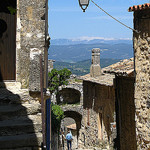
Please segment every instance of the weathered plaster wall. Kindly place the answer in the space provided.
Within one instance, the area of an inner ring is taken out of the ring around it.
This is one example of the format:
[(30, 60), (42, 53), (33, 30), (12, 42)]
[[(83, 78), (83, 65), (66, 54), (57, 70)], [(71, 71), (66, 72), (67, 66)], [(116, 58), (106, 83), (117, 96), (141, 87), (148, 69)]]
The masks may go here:
[(115, 119), (115, 93), (114, 88), (111, 86), (99, 85), (101, 84), (93, 83), (88, 81), (84, 81), (83, 84), (83, 109), (83, 113), (82, 115), (83, 117), (81, 125), (80, 133), (79, 146), (82, 147), (90, 147), (97, 146), (103, 148), (109, 148), (112, 143), (112, 134), (111, 123), (114, 123)]
[[(47, 16), (47, 0), (28, 0), (24, 1), (20, 0), (17, 0), (17, 39), (16, 66), (16, 75), (17, 73), (16, 80), (22, 83), (22, 88), (29, 88), (29, 86), (31, 91), (38, 91), (40, 87), (39, 86), (39, 68), (37, 68), (36, 64), (39, 63), (38, 57), (40, 56), (36, 56), (41, 54), (42, 54), (44, 71), (46, 71), (46, 67), (44, 67), (44, 63), (46, 65), (44, 62), (44, 57), (47, 59), (45, 44), (47, 33), (48, 35), (47, 30), (48, 25), (47, 24), (47, 20), (45, 16)], [(35, 57), (33, 49), (38, 49), (38, 52)], [(35, 82), (35, 86), (33, 90), (31, 85), (31, 87), (30, 87), (30, 83), (34, 84)], [(34, 75), (33, 77), (31, 72), (35, 72), (35, 77)], [(37, 74), (37, 80), (34, 79)]]
[(136, 83), (135, 88), (135, 96), (136, 116), (136, 126), (137, 142), (138, 150), (143, 150), (150, 149), (150, 9), (144, 9), (146, 10), (136, 11), (134, 13), (134, 25), (136, 30), (140, 31), (140, 33), (134, 33), (134, 43), (135, 61)]

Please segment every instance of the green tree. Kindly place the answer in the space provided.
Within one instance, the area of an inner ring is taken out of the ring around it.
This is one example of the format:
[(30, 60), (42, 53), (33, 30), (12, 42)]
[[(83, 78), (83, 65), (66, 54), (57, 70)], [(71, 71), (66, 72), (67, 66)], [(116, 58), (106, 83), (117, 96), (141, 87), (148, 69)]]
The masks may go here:
[(69, 79), (71, 74), (72, 74), (71, 71), (66, 68), (65, 68), (61, 70), (52, 69), (52, 71), (48, 73), (48, 87), (50, 91), (51, 95), (53, 93), (57, 94), (58, 92), (58, 90), (59, 86), (66, 85), (68, 84), (68, 80), (66, 79)]
[[(69, 79), (71, 74), (71, 71), (65, 68), (61, 70), (52, 69), (52, 71), (48, 73), (48, 87), (50, 91), (51, 95), (53, 93), (57, 94), (59, 92), (58, 90), (59, 86), (63, 85), (67, 85), (68, 84), (68, 80), (66, 79)], [(51, 109), (51, 115), (52, 127), (52, 131), (56, 133), (60, 130), (61, 121), (64, 117), (64, 113), (60, 106), (56, 105), (55, 106), (52, 102)]]
[[(52, 71), (48, 73), (48, 87), (50, 91), (51, 95), (53, 93), (57, 94), (58, 92), (58, 90), (59, 86), (63, 85), (67, 85), (68, 84), (68, 80), (66, 79), (69, 79), (71, 74), (71, 71), (65, 68), (61, 70), (52, 69)], [(51, 109), (51, 115), (52, 127), (52, 131), (56, 133), (58, 133), (58, 132), (60, 129), (61, 120), (64, 118), (64, 113), (60, 106), (56, 105), (55, 106), (52, 102)]]

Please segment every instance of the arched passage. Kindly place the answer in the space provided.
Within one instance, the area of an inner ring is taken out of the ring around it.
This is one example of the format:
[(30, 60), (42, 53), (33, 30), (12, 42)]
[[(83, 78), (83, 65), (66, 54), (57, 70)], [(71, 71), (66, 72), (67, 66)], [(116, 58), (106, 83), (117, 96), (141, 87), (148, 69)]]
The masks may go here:
[(81, 125), (82, 115), (78, 112), (70, 110), (66, 110), (68, 111), (64, 111), (65, 118), (62, 120), (61, 125), (62, 130), (66, 136), (67, 132), (67, 130), (68, 128), (71, 132), (73, 136), (73, 140), (72, 145), (73, 148), (77, 148), (78, 147), (78, 143), (79, 131), (81, 127)]
[(57, 101), (57, 104), (61, 104), (59, 103), (64, 104), (75, 104), (80, 102), (80, 99), (81, 95), (80, 91), (77, 90), (72, 88), (62, 88), (64, 89), (60, 90), (56, 97)]
[(75, 120), (77, 129), (78, 131), (81, 127), (81, 125), (82, 115), (80, 113), (73, 111), (65, 111), (64, 113), (65, 117), (69, 117)]

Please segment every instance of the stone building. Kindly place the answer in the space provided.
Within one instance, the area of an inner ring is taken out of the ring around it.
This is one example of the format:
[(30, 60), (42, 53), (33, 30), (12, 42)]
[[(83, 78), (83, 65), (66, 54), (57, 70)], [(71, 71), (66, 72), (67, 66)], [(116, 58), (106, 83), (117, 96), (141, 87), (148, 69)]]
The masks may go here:
[(150, 5), (148, 2), (147, 4), (139, 5), (128, 8), (130, 12), (134, 12), (134, 29), (138, 31), (137, 34), (135, 31), (133, 34), (134, 51), (135, 59), (135, 74), (136, 78), (135, 83), (136, 81), (135, 88), (135, 101), (136, 127), (137, 145), (137, 149), (140, 150), (149, 150), (150, 148)]
[(134, 85), (135, 81), (134, 72), (134, 67), (133, 58), (132, 58), (128, 60), (126, 59), (122, 61), (105, 68), (104, 68), (103, 72), (113, 74), (115, 74), (114, 84), (115, 92), (115, 107), (116, 119), (116, 123), (117, 135), (115, 140), (114, 141), (114, 148), (117, 147), (117, 149), (124, 150), (128, 149), (132, 150), (136, 150), (136, 135), (135, 128), (136, 130), (135, 123), (135, 112), (134, 93)]
[(113, 75), (102, 75), (102, 77), (98, 80), (92, 80), (92, 78), (91, 77), (87, 77), (83, 78), (83, 106), (82, 123), (82, 127), (80, 130), (80, 142), (82, 143), (79, 143), (81, 147), (85, 147), (89, 148), (91, 147), (110, 148), (109, 145), (112, 141), (111, 124), (117, 125), (113, 122), (115, 122), (115, 93), (113, 85), (113, 80), (115, 76)]
[[(48, 0), (2, 0), (0, 6), (0, 105), (0, 149), (18, 149), (16, 148), (25, 149), (38, 149), (41, 145), (42, 141), (41, 126), (41, 109), (39, 101), (41, 88), (40, 87), (40, 65), (43, 73), (43, 88), (47, 88), (48, 52), (49, 43), (48, 28)], [(12, 6), (11, 10), (16, 10), (10, 13), (11, 12), (7, 9)]]
[[(119, 148), (118, 147), (117, 138), (121, 144), (123, 140), (117, 134), (116, 136), (117, 132), (116, 125), (124, 129), (120, 124), (120, 120), (116, 120), (116, 114), (117, 116), (121, 113), (121, 116), (118, 117), (122, 119), (122, 120), (129, 122), (128, 120), (125, 120), (129, 114), (125, 112), (120, 111), (118, 114), (116, 107), (116, 88), (115, 81), (116, 75), (120, 77), (121, 79), (127, 77), (125, 78), (129, 78), (134, 75), (133, 74), (134, 69), (133, 66), (133, 57), (132, 59), (124, 60), (112, 65), (102, 69), (100, 69), (100, 64), (99, 64), (100, 57), (98, 57), (97, 58), (97, 53), (99, 53), (98, 55), (100, 56), (100, 50), (96, 49), (93, 49), (92, 52), (92, 62), (99, 62), (95, 64), (96, 68), (99, 67), (99, 73), (90, 72), (90, 74), (81, 77), (82, 80), (83, 78), (83, 108), (81, 126), (79, 140), (79, 147), (90, 148), (94, 147), (98, 147), (102, 149), (112, 149), (115, 147)], [(128, 94), (124, 99), (126, 98), (126, 102), (130, 100)], [(94, 65), (92, 64), (92, 68), (90, 71), (94, 71)], [(130, 123), (124, 123), (129, 126), (127, 127), (129, 128)], [(125, 105), (124, 109), (129, 106)], [(132, 94), (133, 90), (129, 90)], [(124, 101), (120, 101), (122, 105)], [(98, 61), (94, 60), (95, 59), (99, 59)], [(123, 83), (119, 83), (120, 86)], [(132, 89), (134, 89), (135, 88), (131, 86)], [(132, 99), (131, 101), (135, 100), (131, 98)], [(122, 131), (120, 134), (122, 135)], [(93, 54), (96, 53), (96, 55)], [(130, 84), (130, 79), (129, 82)]]

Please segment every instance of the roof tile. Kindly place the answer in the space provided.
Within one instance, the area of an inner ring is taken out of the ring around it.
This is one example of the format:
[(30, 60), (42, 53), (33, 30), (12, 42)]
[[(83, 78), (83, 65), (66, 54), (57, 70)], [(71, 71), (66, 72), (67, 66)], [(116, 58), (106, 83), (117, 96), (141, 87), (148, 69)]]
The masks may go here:
[(144, 3), (146, 4), (139, 5), (135, 5), (131, 7), (129, 7), (128, 11), (130, 12), (139, 10), (150, 9), (150, 3)]

